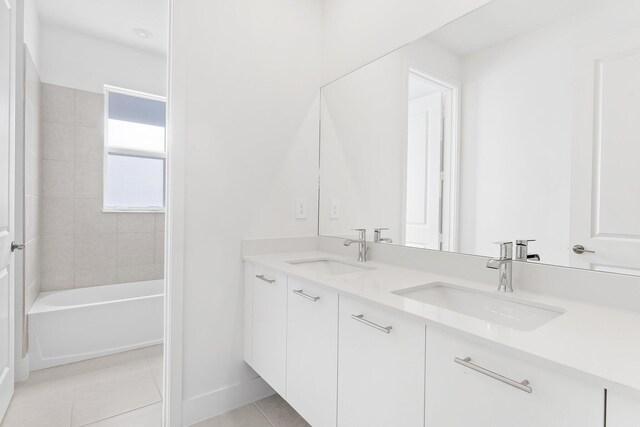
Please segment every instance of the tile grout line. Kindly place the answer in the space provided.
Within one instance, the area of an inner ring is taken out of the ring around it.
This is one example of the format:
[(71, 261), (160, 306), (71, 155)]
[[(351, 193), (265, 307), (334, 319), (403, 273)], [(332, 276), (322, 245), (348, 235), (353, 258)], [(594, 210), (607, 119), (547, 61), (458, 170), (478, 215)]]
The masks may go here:
[(272, 427), (276, 427), (275, 426), (267, 416), (261, 409), (254, 400), (253, 404), (263, 416)]
[(161, 400), (161, 402), (157, 402), (142, 406), (138, 408), (130, 410), (104, 418), (99, 420), (94, 421), (88, 424), (83, 424), (78, 427), (89, 427), (92, 425), (124, 415), (129, 413), (136, 412), (136, 411), (144, 409), (162, 402)]

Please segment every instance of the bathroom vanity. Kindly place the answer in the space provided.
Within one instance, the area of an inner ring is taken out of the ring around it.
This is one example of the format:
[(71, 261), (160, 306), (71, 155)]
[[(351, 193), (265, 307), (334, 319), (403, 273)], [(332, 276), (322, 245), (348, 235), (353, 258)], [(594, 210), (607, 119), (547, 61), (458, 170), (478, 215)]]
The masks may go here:
[[(245, 361), (314, 427), (333, 426), (524, 426), (607, 427), (635, 426), (640, 422), (640, 370), (635, 363), (640, 357), (640, 315), (630, 312), (517, 290), (512, 294), (498, 293), (493, 286), (374, 262), (360, 263), (336, 254), (317, 251), (245, 256)], [(606, 326), (593, 320), (608, 319)]]

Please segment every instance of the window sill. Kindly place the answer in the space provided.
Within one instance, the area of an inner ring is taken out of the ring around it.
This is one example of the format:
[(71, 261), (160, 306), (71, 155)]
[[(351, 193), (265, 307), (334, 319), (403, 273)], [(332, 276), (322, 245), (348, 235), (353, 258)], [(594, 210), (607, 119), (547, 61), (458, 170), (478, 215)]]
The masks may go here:
[(104, 207), (102, 210), (103, 213), (165, 213), (166, 208), (110, 208)]

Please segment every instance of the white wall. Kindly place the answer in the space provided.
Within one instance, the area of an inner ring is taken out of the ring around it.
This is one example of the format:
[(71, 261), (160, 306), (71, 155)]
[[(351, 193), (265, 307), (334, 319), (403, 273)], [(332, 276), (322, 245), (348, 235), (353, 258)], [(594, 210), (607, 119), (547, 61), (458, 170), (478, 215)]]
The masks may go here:
[[(537, 30), (506, 41), (463, 58), (464, 78), (463, 82), (459, 244), (460, 252), (485, 255), (498, 254), (493, 241), (534, 238), (538, 240), (531, 247), (532, 253), (540, 253), (544, 263), (570, 265), (570, 220), (572, 141), (582, 123), (574, 122), (575, 57), (578, 49), (638, 25), (637, 3), (633, 0), (610, 0), (600, 5), (563, 19)], [(591, 141), (580, 141), (589, 149)]]
[(35, 4), (35, 0), (24, 0), (24, 42), (27, 46), (37, 71), (40, 65), (40, 27), (41, 25), (37, 9)]
[(491, 0), (393, 0), (325, 0), (323, 14), (323, 66), (325, 83), (331, 81), (407, 43), (417, 39), (453, 20), (489, 2)]
[[(174, 107), (178, 113), (172, 154), (175, 170), (185, 173), (172, 175), (172, 185), (181, 185), (171, 202), (171, 226), (179, 228), (172, 214), (184, 216), (184, 253), (180, 253), (177, 245), (172, 247), (174, 270), (184, 260), (183, 277), (171, 276), (177, 286), (184, 285), (183, 421), (194, 421), (253, 397), (249, 391), (239, 398), (237, 390), (245, 389), (257, 375), (243, 362), (243, 322), (240, 247), (242, 238), (255, 237), (315, 235), (317, 226), (318, 91), (321, 80), (321, 0), (244, 0), (213, 2), (206, 0), (175, 2), (176, 14), (174, 72)], [(295, 197), (306, 197), (308, 219), (295, 219)]]
[[(373, 229), (380, 227), (391, 228), (383, 234), (397, 242), (401, 242), (404, 218), (406, 167), (406, 154), (408, 103), (408, 69), (412, 68), (453, 83), (461, 81), (460, 61), (457, 57), (428, 40), (423, 38), (388, 55), (322, 88), (321, 122), (322, 148), (321, 153), (320, 234), (334, 236), (354, 236), (353, 228), (367, 228), (369, 241), (373, 239)], [(339, 218), (331, 218), (331, 200), (339, 200)]]
[(165, 96), (166, 90), (166, 57), (65, 29), (44, 24), (40, 27), (39, 68), (42, 82), (91, 92), (102, 93), (104, 84), (127, 88)]

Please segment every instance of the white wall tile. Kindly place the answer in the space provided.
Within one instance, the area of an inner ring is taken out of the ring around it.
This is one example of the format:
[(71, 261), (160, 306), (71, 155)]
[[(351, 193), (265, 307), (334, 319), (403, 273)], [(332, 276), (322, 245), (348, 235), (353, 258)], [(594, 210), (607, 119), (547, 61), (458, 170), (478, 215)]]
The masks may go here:
[(40, 276), (41, 254), (41, 244), (40, 239), (34, 239), (26, 244), (24, 249), (25, 267), (25, 287), (32, 285), (37, 279), (38, 281)]
[(42, 162), (31, 150), (25, 150), (25, 193), (31, 195), (37, 196), (42, 193), (41, 188)]
[(40, 214), (40, 208), (41, 198), (36, 196), (26, 195), (25, 198), (25, 241), (28, 242), (38, 237), (41, 231)]
[(70, 235), (74, 233), (74, 199), (69, 197), (46, 197), (42, 199), (42, 234), (45, 236)]
[(71, 265), (67, 270), (50, 272), (41, 272), (41, 291), (44, 292), (49, 291), (70, 289), (74, 287), (74, 273)]
[(56, 85), (43, 84), (42, 89), (42, 98), (41, 112), (43, 121), (70, 124), (75, 124), (76, 100), (76, 90)]
[(79, 126), (75, 126), (75, 143), (76, 161), (88, 163), (102, 163), (104, 150), (103, 132), (103, 128), (95, 128)]
[(117, 249), (118, 253), (118, 267), (124, 266), (145, 265), (153, 265), (155, 256), (155, 232), (150, 233), (118, 233), (118, 245)]
[(42, 135), (43, 159), (53, 160), (74, 161), (75, 157), (75, 151), (74, 136), (75, 130), (74, 125), (51, 122), (43, 122), (42, 127)]
[(91, 92), (78, 90), (76, 94), (76, 125), (80, 126), (97, 128), (102, 127), (104, 123), (103, 108), (103, 95)]
[(122, 233), (137, 232), (155, 232), (155, 213), (118, 213), (118, 232)]
[(75, 231), (77, 234), (100, 233), (115, 233), (117, 230), (117, 214), (111, 213), (105, 213), (102, 211), (103, 205), (103, 199), (97, 199), (79, 198), (75, 200), (74, 216), (75, 220)]
[(76, 197), (85, 198), (102, 198), (103, 190), (102, 184), (103, 186), (102, 163), (80, 163), (76, 163), (75, 184), (75, 193)]
[(74, 275), (73, 287), (76, 288), (105, 285), (117, 283), (117, 273), (115, 265), (99, 266), (94, 265), (90, 267), (75, 266)]
[(74, 162), (52, 160), (42, 160), (42, 195), (46, 197), (74, 197)]
[(40, 156), (40, 117), (36, 107), (27, 101), (25, 104), (25, 132), (24, 136), (25, 140), (25, 148), (32, 151), (35, 155)]
[(76, 269), (79, 269), (116, 266), (116, 247), (117, 237), (116, 233), (93, 233), (80, 235), (76, 234), (74, 237), (75, 247), (74, 263)]
[(61, 236), (42, 237), (42, 260), (41, 269), (43, 273), (73, 271), (74, 247), (74, 240), (73, 235), (65, 235)]
[(165, 232), (155, 232), (155, 264), (164, 264), (165, 244)]
[(150, 280), (155, 279), (155, 266), (152, 264), (148, 265), (120, 266), (117, 267), (117, 283), (123, 283)]

